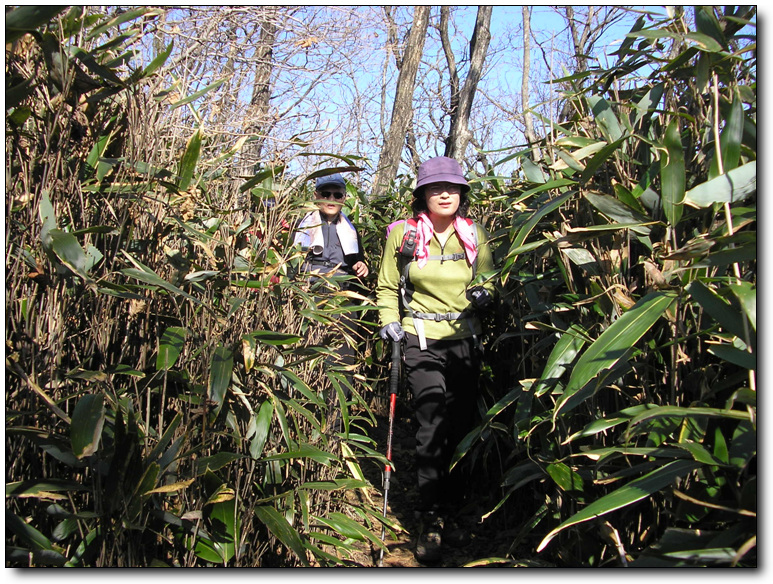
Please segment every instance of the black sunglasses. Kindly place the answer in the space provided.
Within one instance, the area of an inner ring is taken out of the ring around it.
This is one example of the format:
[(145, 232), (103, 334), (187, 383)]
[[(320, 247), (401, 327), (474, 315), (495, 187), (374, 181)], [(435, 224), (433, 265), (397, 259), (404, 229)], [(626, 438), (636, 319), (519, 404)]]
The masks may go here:
[(319, 191), (318, 193), (320, 197), (327, 199), (329, 199), (332, 195), (336, 200), (340, 200), (344, 198), (345, 194), (346, 193), (337, 192), (323, 191)]

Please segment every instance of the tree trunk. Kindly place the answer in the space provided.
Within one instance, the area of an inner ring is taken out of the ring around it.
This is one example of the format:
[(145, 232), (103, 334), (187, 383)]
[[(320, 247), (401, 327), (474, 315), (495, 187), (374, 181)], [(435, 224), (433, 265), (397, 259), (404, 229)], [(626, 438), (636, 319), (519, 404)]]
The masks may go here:
[(245, 133), (251, 137), (252, 141), (247, 144), (243, 150), (244, 162), (243, 167), (247, 175), (256, 173), (263, 153), (262, 149), (270, 128), (269, 115), (269, 102), (271, 95), (271, 77), (273, 70), (273, 51), (276, 38), (277, 26), (278, 6), (267, 7), (265, 19), (261, 24), (259, 38), (256, 49), (257, 63), (255, 69), (255, 78)]
[(395, 97), (389, 129), (380, 155), (377, 169), (373, 181), (373, 195), (378, 196), (384, 193), (396, 176), (413, 111), (412, 101), (419, 64), (422, 56), (429, 19), (430, 6), (416, 6), (414, 12), (414, 19), (400, 63)]
[(446, 143), (445, 155), (461, 161), (472, 136), (468, 128), (474, 95), (481, 77), (483, 67), (491, 37), (490, 28), (490, 22), (492, 11), (492, 6), (479, 6), (475, 26), (470, 43), (470, 67), (463, 86), (459, 92), (458, 106), (452, 113), (451, 125)]
[(530, 24), (531, 11), (529, 7), (525, 5), (522, 7), (523, 29), (523, 40), (524, 44), (523, 55), (523, 69), (521, 89), (522, 107), (525, 128), (524, 132), (527, 142), (532, 146), (532, 158), (536, 163), (540, 158), (540, 154), (539, 150), (535, 145), (537, 141), (537, 137), (534, 130), (532, 113), (529, 110), (529, 85), (530, 63), (531, 37)]

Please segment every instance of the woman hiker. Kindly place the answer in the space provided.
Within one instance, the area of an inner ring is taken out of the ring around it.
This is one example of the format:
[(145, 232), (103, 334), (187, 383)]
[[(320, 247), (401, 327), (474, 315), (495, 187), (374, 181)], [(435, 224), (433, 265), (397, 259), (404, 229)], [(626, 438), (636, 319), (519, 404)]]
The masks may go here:
[[(414, 556), (423, 563), (435, 563), (440, 559), (441, 543), (462, 544), (462, 532), (455, 523), (454, 514), (461, 506), (464, 493), (463, 482), (449, 468), (455, 447), (474, 426), (480, 365), (478, 347), (483, 326), (475, 312), (493, 300), (494, 283), (471, 286), (476, 274), (493, 271), (493, 261), (486, 230), (467, 218), (469, 186), (457, 161), (446, 156), (426, 160), (420, 167), (412, 199), (413, 219), (390, 225), (379, 274), (376, 294), (382, 339), (402, 343), (405, 377), (411, 392), (419, 429), (416, 435), (416, 462), (420, 503), (415, 511), (422, 524)], [(415, 252), (399, 250), (409, 247), (415, 229)]]

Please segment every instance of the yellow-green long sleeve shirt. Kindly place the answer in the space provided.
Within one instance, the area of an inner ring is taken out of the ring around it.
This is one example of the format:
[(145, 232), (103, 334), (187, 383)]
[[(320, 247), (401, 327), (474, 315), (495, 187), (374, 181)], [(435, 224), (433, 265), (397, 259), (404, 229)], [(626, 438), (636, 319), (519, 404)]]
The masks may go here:
[[(410, 262), (408, 291), (410, 307), (416, 312), (429, 313), (460, 313), (474, 310), (466, 295), (468, 287), (473, 278), (473, 270), (465, 258), (457, 261), (430, 260), (423, 268), (419, 268), (416, 261)], [(400, 315), (400, 271), (401, 259), (398, 250), (403, 239), (404, 225), (398, 224), (392, 229), (386, 242), (378, 277), (377, 290), (377, 302), (379, 310), (379, 319), (382, 327), (392, 322), (400, 322), (404, 330), (417, 335), (411, 316), (407, 311)], [(482, 328), (479, 319), (474, 317), (448, 321), (424, 320), (424, 332), (428, 339), (459, 339), (481, 334)], [(476, 260), (476, 274), (493, 271), (493, 259), (488, 240), (488, 233), (476, 223), (478, 254)], [(436, 236), (430, 241), (429, 256), (437, 256), (464, 253), (464, 246), (455, 232), (442, 248)], [(494, 291), (492, 282), (483, 286), (493, 295)]]

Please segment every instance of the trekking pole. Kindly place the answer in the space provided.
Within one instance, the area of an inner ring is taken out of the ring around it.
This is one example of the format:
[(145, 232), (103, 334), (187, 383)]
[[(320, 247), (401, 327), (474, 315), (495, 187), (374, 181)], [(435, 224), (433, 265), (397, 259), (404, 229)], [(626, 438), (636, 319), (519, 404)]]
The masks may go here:
[[(389, 419), (386, 456), (387, 462), (385, 466), (384, 479), (384, 491), (383, 516), (386, 521), (387, 515), (387, 506), (391, 472), (393, 426), (395, 414), (396, 396), (397, 396), (400, 373), (400, 341), (393, 341), (392, 348), (392, 360), (390, 382), (390, 390)], [(386, 524), (382, 525), (381, 541), (384, 542), (386, 528)], [(383, 565), (383, 547), (380, 551), (379, 566)]]

